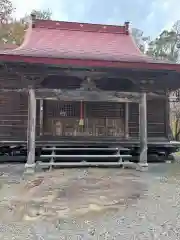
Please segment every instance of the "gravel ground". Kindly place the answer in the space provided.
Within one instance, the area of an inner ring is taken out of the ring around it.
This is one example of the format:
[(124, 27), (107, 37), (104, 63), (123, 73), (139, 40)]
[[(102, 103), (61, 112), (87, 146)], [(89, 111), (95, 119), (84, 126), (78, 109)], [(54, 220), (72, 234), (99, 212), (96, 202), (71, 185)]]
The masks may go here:
[(50, 172), (38, 173), (28, 179), (23, 178), (23, 165), (0, 165), (0, 239), (6, 240), (23, 240), (27, 239), (38, 240), (78, 240), (83, 239), (87, 240), (94, 239), (121, 239), (133, 240), (138, 239), (172, 239), (180, 239), (180, 164), (151, 164), (148, 172), (138, 172), (134, 170), (112, 169), (108, 168), (104, 169), (68, 169), (54, 170)]

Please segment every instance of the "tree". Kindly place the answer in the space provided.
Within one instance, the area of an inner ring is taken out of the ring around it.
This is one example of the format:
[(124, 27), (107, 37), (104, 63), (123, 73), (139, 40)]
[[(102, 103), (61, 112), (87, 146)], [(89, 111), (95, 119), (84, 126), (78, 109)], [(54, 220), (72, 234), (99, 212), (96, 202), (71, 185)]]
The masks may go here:
[(11, 20), (13, 11), (15, 10), (11, 1), (9, 0), (0, 0), (0, 24), (1, 26), (7, 23)]
[(170, 103), (171, 117), (170, 122), (171, 120), (171, 124), (173, 135), (176, 141), (179, 141), (180, 139), (180, 103), (177, 98), (178, 89), (176, 92), (172, 92), (170, 96)]
[[(180, 44), (180, 21), (177, 21), (170, 30), (165, 30), (153, 41), (149, 44), (149, 49), (147, 53), (147, 54), (159, 59), (176, 63), (179, 62)], [(180, 90), (178, 90), (174, 92), (171, 92), (169, 96), (170, 102), (170, 109), (171, 123), (173, 134), (175, 139), (178, 140), (180, 139), (180, 104), (179, 99), (180, 95), (178, 98), (177, 96), (180, 92)]]
[(177, 62), (179, 54), (178, 44), (179, 38), (177, 33), (173, 30), (169, 31), (166, 30), (162, 32), (158, 38), (157, 38), (149, 44), (149, 48), (148, 55), (151, 55), (158, 59), (171, 61), (172, 62)]
[[(24, 15), (26, 16), (19, 20), (12, 19), (5, 23), (7, 24), (3, 24), (3, 27), (1, 27), (0, 36), (0, 42), (3, 43), (12, 43), (17, 45), (21, 45), (21, 42), (22, 44), (24, 38), (25, 32), (28, 26), (28, 24), (30, 17), (29, 15)], [(31, 12), (37, 16), (37, 19), (45, 19), (43, 20), (51, 19), (51, 16), (52, 14), (49, 9), (47, 10), (34, 10)]]
[(145, 37), (143, 31), (139, 29), (135, 28), (132, 28), (132, 35), (136, 44), (141, 51), (142, 53), (146, 53), (146, 47), (148, 44), (150, 40), (150, 37)]
[(52, 13), (49, 9), (45, 10), (35, 10), (35, 8), (32, 12), (32, 14), (36, 15), (36, 18), (42, 20), (50, 20), (52, 16)]
[(8, 35), (7, 40), (8, 38), (8, 43), (12, 43), (17, 45), (21, 45), (21, 44), (23, 41), (26, 29), (27, 28), (27, 24), (21, 21), (13, 20), (8, 26)]
[(12, 14), (15, 9), (14, 9), (11, 1), (9, 0), (0, 0), (0, 43), (2, 43), (6, 42), (8, 37), (9, 37), (8, 28), (8, 26), (12, 19)]
[(153, 41), (151, 41), (149, 45), (149, 49), (147, 54), (152, 56), (158, 59), (165, 60), (167, 60), (171, 62), (178, 62), (179, 58), (180, 48), (180, 21), (177, 21), (170, 30), (165, 30)]

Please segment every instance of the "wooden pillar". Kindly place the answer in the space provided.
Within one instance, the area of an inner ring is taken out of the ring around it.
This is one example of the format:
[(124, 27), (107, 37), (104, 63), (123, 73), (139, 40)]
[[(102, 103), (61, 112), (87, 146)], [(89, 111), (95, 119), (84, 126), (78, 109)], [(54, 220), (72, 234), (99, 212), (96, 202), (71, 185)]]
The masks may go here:
[(43, 117), (44, 113), (44, 100), (42, 99), (40, 99), (40, 117), (39, 122), (40, 132), (40, 136), (44, 135), (43, 134), (43, 126), (44, 120), (43, 122), (44, 118), (44, 115)]
[(169, 96), (168, 92), (166, 92), (165, 107), (165, 129), (166, 135), (168, 139), (172, 139), (173, 137), (172, 135), (171, 128), (170, 126), (172, 121), (171, 120), (171, 116), (170, 105)]
[(36, 98), (34, 89), (30, 88), (32, 89), (29, 89), (29, 104), (28, 129), (28, 138), (27, 145), (28, 149), (27, 156), (27, 162), (25, 166), (28, 172), (34, 172), (35, 166), (35, 145), (36, 127)]
[(30, 127), (30, 123), (29, 125), (30, 121), (30, 107), (29, 94), (28, 96), (28, 113), (27, 126), (27, 152), (29, 152), (29, 141)]
[(129, 102), (126, 102), (125, 105), (125, 137), (126, 139), (129, 138)]
[(139, 169), (139, 170), (143, 170), (148, 167), (147, 160), (147, 149), (148, 151), (147, 142), (147, 102), (146, 93), (144, 92), (143, 91), (140, 95), (139, 115), (139, 123), (140, 141), (140, 151), (139, 164), (138, 164), (140, 168)]

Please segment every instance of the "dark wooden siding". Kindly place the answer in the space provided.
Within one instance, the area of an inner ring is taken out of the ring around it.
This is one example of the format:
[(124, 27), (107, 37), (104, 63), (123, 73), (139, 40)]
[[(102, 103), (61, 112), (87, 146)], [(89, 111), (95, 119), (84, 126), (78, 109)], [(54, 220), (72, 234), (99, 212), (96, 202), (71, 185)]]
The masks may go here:
[(26, 136), (27, 126), (27, 118), (28, 112), (27, 108), (28, 104), (28, 100), (27, 95), (18, 93), (12, 93), (8, 92), (10, 93), (1, 93), (0, 96), (0, 136), (16, 137), (21, 136)]
[[(17, 138), (21, 137), (25, 138), (27, 131), (28, 107), (28, 98), (27, 94), (17, 93), (7, 93), (0, 93), (0, 138), (6, 137), (10, 139), (12, 136)], [(124, 121), (124, 104), (114, 103), (116, 104), (108, 103), (86, 103), (84, 110), (85, 117), (87, 120), (85, 123), (87, 128), (92, 128), (92, 122), (96, 120), (96, 124), (100, 127), (105, 126), (111, 128), (113, 124), (119, 126), (123, 127)], [(48, 129), (48, 119), (52, 119), (59, 118), (60, 113), (66, 112), (67, 115), (64, 122), (70, 121), (72, 126), (75, 119), (76, 119), (78, 125), (80, 114), (80, 103), (78, 102), (71, 103), (71, 102), (45, 101), (44, 102), (44, 128), (45, 132), (52, 133)], [(147, 107), (148, 115), (148, 137), (165, 137), (165, 100), (157, 99), (159, 100), (154, 100), (148, 101)], [(130, 137), (138, 137), (139, 133), (139, 108), (138, 104), (134, 103), (129, 103), (129, 127)], [(39, 135), (39, 99), (37, 102), (37, 135)], [(121, 120), (118, 122), (119, 118)]]
[(102, 118), (115, 119), (124, 118), (124, 103), (116, 103), (106, 102), (108, 103), (102, 102), (87, 102), (85, 105), (85, 113), (86, 117), (91, 118)]
[[(165, 116), (165, 110), (166, 100), (160, 99), (153, 99), (155, 100), (148, 101), (147, 104), (147, 117), (148, 125), (147, 123), (148, 132), (148, 136), (151, 137), (164, 137), (165, 135), (165, 128), (166, 130), (165, 121), (166, 121)], [(139, 105), (135, 103), (130, 103), (129, 110), (129, 126), (130, 136), (133, 137), (137, 137), (139, 134)]]
[(139, 135), (139, 104), (135, 103), (130, 103), (129, 106), (129, 136), (132, 137), (138, 137)]
[(165, 108), (166, 102), (166, 101), (161, 99), (149, 101), (147, 105), (147, 110), (148, 128), (148, 136), (151, 137), (157, 137), (155, 136), (161, 137), (165, 136), (166, 126), (165, 112), (166, 106)]

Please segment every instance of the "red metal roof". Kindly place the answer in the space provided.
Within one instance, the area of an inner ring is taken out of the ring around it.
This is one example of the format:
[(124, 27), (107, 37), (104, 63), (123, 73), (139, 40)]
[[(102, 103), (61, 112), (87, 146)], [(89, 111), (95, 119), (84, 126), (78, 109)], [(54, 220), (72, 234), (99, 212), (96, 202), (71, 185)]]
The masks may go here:
[(77, 59), (100, 60), (119, 61), (146, 61), (150, 59), (142, 54), (136, 46), (129, 32), (128, 22), (123, 26), (102, 25), (96, 24), (73, 23), (71, 22), (62, 22), (47, 20), (35, 20), (34, 27), (30, 26), (26, 34), (25, 41), (20, 47), (15, 50), (11, 51), (7, 51), (4, 53), (11, 54), (28, 56), (39, 57), (49, 57), (58, 58)]
[[(25, 39), (22, 45), (16, 49), (10, 50), (0, 51), (0, 61), (6, 60), (44, 63), (51, 64), (80, 65), (91, 66), (130, 67), (131, 62), (138, 67), (141, 62), (147, 69), (147, 64), (153, 65), (148, 68), (158, 68), (158, 66), (154, 66), (155, 61), (152, 58), (142, 54), (134, 42), (129, 30), (129, 26), (128, 22), (121, 26), (104, 25), (96, 24), (78, 23), (57, 21), (32, 19), (32, 23), (26, 33)], [(164, 64), (163, 69), (167, 68)], [(165, 64), (169, 66), (172, 64)]]

